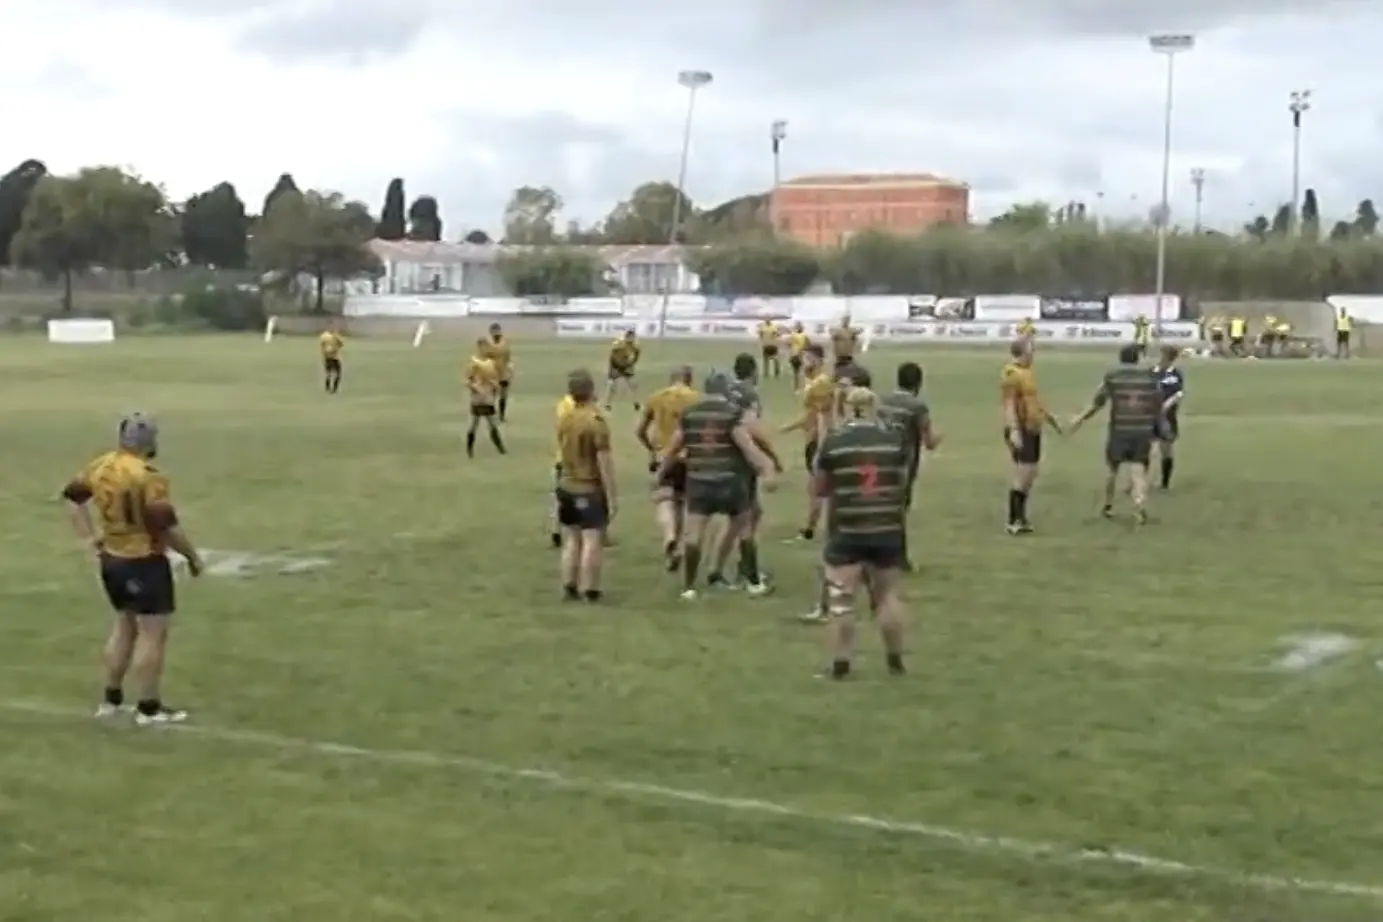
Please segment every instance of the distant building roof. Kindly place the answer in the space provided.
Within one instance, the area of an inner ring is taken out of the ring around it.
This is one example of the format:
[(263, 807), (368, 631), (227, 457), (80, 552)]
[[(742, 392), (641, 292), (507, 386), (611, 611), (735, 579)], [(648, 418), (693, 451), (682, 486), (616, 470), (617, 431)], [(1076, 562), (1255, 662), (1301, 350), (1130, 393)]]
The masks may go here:
[(866, 186), (876, 188), (888, 187), (901, 188), (933, 187), (940, 186), (965, 188), (966, 184), (930, 173), (876, 173), (874, 174), (816, 174), (798, 177), (786, 181), (781, 185), (795, 187), (836, 188), (856, 188)]
[[(370, 241), (369, 246), (377, 257), (385, 261), (440, 265), (470, 263), (489, 263), (506, 254), (516, 254), (543, 248), (518, 245), (404, 241), (388, 241), (377, 239)], [(584, 246), (576, 248), (595, 251), (606, 264), (616, 268), (631, 264), (675, 264), (682, 261), (687, 251), (698, 248), (670, 245), (608, 245), (588, 247)]]

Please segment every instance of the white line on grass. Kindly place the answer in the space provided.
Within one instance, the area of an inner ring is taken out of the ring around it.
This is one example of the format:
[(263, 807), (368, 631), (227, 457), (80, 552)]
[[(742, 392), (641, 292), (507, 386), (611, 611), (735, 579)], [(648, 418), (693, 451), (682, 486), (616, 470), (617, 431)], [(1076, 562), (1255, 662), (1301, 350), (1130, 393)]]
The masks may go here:
[[(1068, 866), (1099, 865), (1122, 868), (1138, 874), (1165, 877), (1201, 878), (1261, 891), (1298, 891), (1383, 901), (1383, 886), (1244, 872), (1172, 860), (1117, 848), (1076, 848), (1004, 836), (997, 836), (923, 823), (874, 816), (827, 813), (766, 800), (728, 797), (711, 793), (633, 781), (582, 777), (544, 769), (515, 767), (483, 759), (426, 751), (381, 749), (203, 725), (182, 725), (168, 729), (182, 735), (283, 751), (293, 751), (395, 764), (448, 769), (533, 783), (570, 791), (686, 805), (713, 811), (766, 815), (831, 826), (868, 830), (943, 843), (961, 851), (1004, 856)], [(92, 718), (83, 712), (38, 701), (0, 701), (0, 710), (72, 721)]]

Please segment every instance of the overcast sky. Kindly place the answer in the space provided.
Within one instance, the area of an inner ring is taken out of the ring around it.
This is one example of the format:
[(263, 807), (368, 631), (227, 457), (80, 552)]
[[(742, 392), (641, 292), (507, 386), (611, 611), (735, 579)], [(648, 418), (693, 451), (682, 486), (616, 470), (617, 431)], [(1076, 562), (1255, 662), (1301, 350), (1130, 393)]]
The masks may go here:
[(687, 4), (641, 0), (48, 0), (32, 3), (4, 2), (0, 49), (0, 170), (31, 156), (60, 172), (95, 163), (130, 165), (180, 198), (229, 178), (255, 210), (279, 172), (291, 171), (302, 186), (337, 189), (378, 209), (389, 178), (404, 176), (409, 195), (434, 194), (441, 204), (449, 238), (473, 227), (497, 228), (508, 191), (520, 184), (551, 185), (565, 198), (567, 217), (596, 220), (641, 180), (675, 178), (687, 95), (675, 82), (679, 68), (710, 69), (716, 81), (697, 98), (688, 186), (693, 199), (708, 204), (767, 187), (773, 175), (767, 128), (775, 117), (790, 123), (782, 158), (784, 175), (828, 171), (932, 171), (969, 182), (977, 217), (992, 216), (1017, 199), (1086, 200), (1106, 214), (1145, 215), (1159, 194), (1165, 66), (1145, 44), (1150, 31), (1195, 31), (1199, 45), (1177, 61), (1172, 193), (1175, 218), (1191, 221), (1191, 167), (1206, 168), (1206, 221), (1227, 225), (1285, 200), (1291, 188), (1292, 137), (1287, 94), (1298, 87), (1316, 91), (1303, 136), (1303, 185), (1317, 187), (1325, 217), (1344, 216), (1361, 196), (1383, 197), (1383, 0), (701, 0)]

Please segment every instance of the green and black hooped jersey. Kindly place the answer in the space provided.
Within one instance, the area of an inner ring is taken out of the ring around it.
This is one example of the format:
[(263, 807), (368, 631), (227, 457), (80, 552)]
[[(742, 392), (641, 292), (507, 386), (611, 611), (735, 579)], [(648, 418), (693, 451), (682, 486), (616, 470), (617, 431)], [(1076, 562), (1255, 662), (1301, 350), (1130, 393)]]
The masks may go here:
[(762, 416), (762, 399), (753, 384), (747, 381), (736, 381), (731, 387), (728, 395), (730, 400), (743, 411), (747, 413), (751, 412), (758, 416)]
[(826, 476), (829, 486), (828, 528), (833, 536), (850, 539), (871, 539), (901, 535), (904, 531), (908, 493), (907, 479), (910, 459), (896, 429), (878, 420), (850, 420), (825, 438), (817, 454), (817, 469)]
[(742, 423), (744, 412), (728, 399), (712, 397), (701, 400), (683, 410), (681, 422), (686, 458), (687, 479), (689, 484), (712, 486), (724, 485), (745, 477), (749, 471), (748, 461), (733, 440), (732, 432)]
[(1162, 402), (1159, 376), (1152, 370), (1141, 366), (1123, 365), (1106, 372), (1094, 399), (1096, 406), (1110, 405), (1109, 429), (1110, 435), (1152, 435), (1161, 415)]
[(880, 420), (900, 432), (909, 460), (914, 462), (917, 460), (919, 441), (930, 420), (929, 406), (919, 396), (900, 390), (881, 397), (878, 412)]

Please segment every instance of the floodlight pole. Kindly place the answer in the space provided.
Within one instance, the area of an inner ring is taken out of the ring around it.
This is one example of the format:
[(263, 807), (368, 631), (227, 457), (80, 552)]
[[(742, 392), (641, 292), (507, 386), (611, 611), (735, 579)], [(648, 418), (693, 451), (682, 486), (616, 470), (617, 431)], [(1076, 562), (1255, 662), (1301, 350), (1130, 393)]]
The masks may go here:
[[(684, 199), (696, 97), (698, 91), (712, 82), (713, 76), (709, 71), (697, 70), (683, 70), (678, 73), (677, 82), (689, 92), (682, 139), (679, 168), (672, 214), (669, 244), (674, 247), (679, 246), (683, 216), (682, 203)], [(671, 291), (665, 290), (662, 302), (658, 330), (661, 337), (665, 327)]]
[(787, 121), (779, 119), (772, 122), (770, 128), (770, 134), (772, 157), (772, 185), (770, 195), (770, 219), (774, 235), (779, 232), (779, 223), (778, 195), (781, 182), (781, 146), (786, 137)]
[(1170, 182), (1175, 66), (1176, 54), (1194, 50), (1195, 38), (1189, 34), (1160, 34), (1149, 37), (1149, 45), (1152, 52), (1166, 56), (1166, 85), (1163, 117), (1164, 127), (1161, 190), (1156, 217), (1156, 278), (1155, 327), (1160, 337), (1165, 313), (1167, 240), (1170, 217)]
[(1206, 172), (1204, 168), (1196, 167), (1190, 170), (1190, 179), (1195, 192), (1194, 203), (1194, 219), (1193, 229), (1196, 234), (1201, 233), (1202, 223), (1203, 193), (1206, 180)]
[(1290, 228), (1291, 232), (1299, 234), (1302, 228), (1301, 215), (1300, 165), (1302, 120), (1304, 115), (1311, 107), (1311, 90), (1296, 90), (1289, 94), (1289, 111), (1292, 117), (1293, 132), (1292, 179), (1291, 189)]

